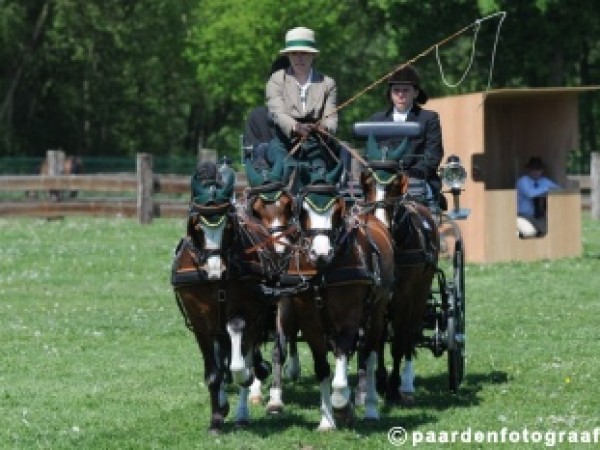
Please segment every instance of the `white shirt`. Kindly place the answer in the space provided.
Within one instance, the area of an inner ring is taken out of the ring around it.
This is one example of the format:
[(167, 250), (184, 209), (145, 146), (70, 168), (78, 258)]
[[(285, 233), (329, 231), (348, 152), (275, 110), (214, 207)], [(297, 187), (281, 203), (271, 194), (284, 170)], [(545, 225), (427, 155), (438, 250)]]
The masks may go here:
[(300, 84), (295, 78), (295, 81), (298, 86), (300, 90), (300, 97), (302, 105), (302, 108), (303, 112), (306, 112), (306, 106), (308, 91), (309, 86), (310, 86), (312, 81), (313, 69), (311, 68), (307, 78), (307, 80), (304, 84)]
[(406, 122), (407, 118), (408, 115), (411, 108), (403, 112), (399, 111), (395, 108), (394, 107), (393, 114), (393, 121), (396, 122)]

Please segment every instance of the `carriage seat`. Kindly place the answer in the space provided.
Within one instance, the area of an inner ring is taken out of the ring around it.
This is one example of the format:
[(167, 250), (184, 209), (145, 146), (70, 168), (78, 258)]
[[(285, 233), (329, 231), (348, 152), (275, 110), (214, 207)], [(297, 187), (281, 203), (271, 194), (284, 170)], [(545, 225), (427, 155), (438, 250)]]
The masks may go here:
[[(418, 136), (422, 130), (421, 124), (414, 122), (359, 122), (354, 124), (353, 131), (355, 136), (362, 139), (367, 139), (370, 135), (377, 141), (382, 140)], [(447, 203), (445, 198), (440, 192), (438, 199), (434, 198), (436, 194), (424, 179), (409, 177), (408, 195), (410, 198), (423, 204), (435, 211), (443, 210), (447, 209)]]
[(358, 122), (353, 124), (353, 133), (358, 138), (367, 139), (371, 134), (376, 140), (402, 137), (411, 137), (418, 136), (421, 132), (421, 125), (416, 122)]

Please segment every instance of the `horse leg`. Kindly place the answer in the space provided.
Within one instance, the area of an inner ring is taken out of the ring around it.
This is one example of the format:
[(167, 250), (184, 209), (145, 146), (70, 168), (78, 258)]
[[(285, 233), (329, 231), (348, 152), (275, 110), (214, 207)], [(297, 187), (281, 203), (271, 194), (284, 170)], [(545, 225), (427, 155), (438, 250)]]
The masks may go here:
[[(226, 326), (231, 342), (231, 354), (230, 369), (234, 382), (239, 385), (249, 386), (252, 382), (253, 375), (248, 367), (246, 359), (243, 357), (242, 342), (243, 334), (245, 326), (245, 320), (239, 316), (233, 318), (228, 321)], [(252, 349), (249, 353), (250, 359), (252, 358)]]
[[(385, 363), (385, 343), (387, 338), (385, 334), (382, 337), (377, 349), (375, 352), (375, 358), (376, 362), (374, 375), (375, 379), (376, 392), (381, 396), (385, 396), (388, 379), (388, 375)], [(358, 382), (355, 391), (355, 406), (364, 406), (367, 393), (367, 366), (371, 353), (365, 354), (364, 348), (358, 352), (357, 359)]]
[(245, 385), (239, 386), (239, 391), (238, 404), (236, 410), (236, 417), (235, 422), (237, 427), (245, 427), (249, 425), (250, 421), (250, 416), (248, 400), (249, 396), (249, 386)]
[(263, 359), (262, 354), (259, 348), (255, 347), (253, 355), (253, 365), (254, 373), (255, 377), (262, 381), (266, 380), (271, 373), (272, 372), (272, 368), (271, 364)]
[(366, 362), (366, 373), (365, 382), (366, 388), (364, 406), (365, 404), (364, 418), (368, 420), (378, 420), (380, 417), (378, 407), (379, 397), (376, 388), (376, 376), (377, 352), (372, 351), (369, 356)]
[(355, 399), (354, 403), (356, 407), (364, 406), (365, 402), (366, 392), (367, 388), (366, 367), (367, 364), (364, 355), (363, 351), (359, 351), (357, 357), (357, 386), (355, 390)]
[(352, 327), (344, 327), (336, 337), (334, 350), (335, 358), (335, 370), (332, 382), (332, 390), (331, 401), (336, 417), (348, 424), (354, 421), (355, 418), (352, 404), (350, 401), (350, 390), (348, 380), (348, 364), (349, 358), (352, 353), (356, 338), (356, 333)]
[(391, 346), (392, 366), (392, 370), (388, 378), (385, 395), (386, 402), (393, 404), (400, 404), (400, 399), (399, 387), (400, 383), (400, 368), (402, 357), (399, 351), (399, 345), (397, 341), (401, 339), (395, 331)]
[(400, 387), (400, 395), (402, 403), (405, 407), (414, 404), (414, 395), (415, 391), (414, 382), (415, 376), (412, 356), (409, 352), (405, 357), (404, 367), (400, 378), (401, 382)]
[(282, 399), (282, 381), (283, 363), (285, 359), (285, 335), (278, 329), (276, 333), (272, 354), (273, 372), (273, 377), (269, 393), (269, 400), (266, 408), (268, 414), (279, 414), (283, 412), (284, 406)]
[(224, 389), (224, 379), (223, 375), (224, 369), (224, 361), (222, 349), (218, 339), (208, 339), (208, 336), (199, 334), (194, 330), (194, 334), (202, 352), (204, 363), (205, 382), (208, 388), (211, 406), (211, 416), (209, 430), (210, 434), (218, 434), (221, 430), (225, 419), (229, 412), (229, 405), (226, 393)]
[(288, 342), (289, 342), (289, 357), (287, 360), (288, 362), (285, 366), (285, 376), (293, 381), (297, 381), (300, 377), (301, 373), (301, 369), (298, 351), (297, 346), (297, 335), (290, 335)]
[(365, 408), (363, 417), (367, 420), (378, 420), (380, 416), (378, 408), (379, 399), (377, 390), (378, 376), (377, 372), (383, 371), (384, 378), (387, 375), (384, 362), (384, 352), (383, 354), (385, 340), (387, 301), (388, 295), (386, 289), (376, 291), (377, 295), (366, 321), (365, 332), (362, 339), (363, 343), (360, 348), (358, 356), (365, 360), (364, 369), (364, 404)]
[(251, 405), (261, 405), (263, 400), (262, 389), (262, 383), (271, 373), (272, 369), (270, 364), (262, 358), (262, 355), (259, 348), (255, 348), (254, 351), (253, 365), (255, 378), (250, 387), (249, 400)]
[(277, 311), (275, 329), (275, 337), (272, 354), (273, 372), (273, 377), (269, 393), (269, 400), (267, 404), (267, 413), (272, 414), (279, 414), (283, 412), (284, 406), (282, 399), (282, 383), (283, 365), (286, 359), (286, 332), (289, 327), (292, 311), (291, 299), (288, 297), (282, 297), (279, 301)]
[(354, 422), (355, 418), (354, 410), (352, 402), (350, 402), (350, 390), (348, 380), (348, 353), (340, 353), (336, 358), (335, 372), (332, 384), (331, 402), (336, 419), (344, 424), (348, 425)]
[(327, 360), (328, 349), (326, 340), (324, 338), (325, 332), (322, 326), (320, 311), (315, 308), (312, 296), (305, 294), (295, 300), (299, 307), (295, 309), (299, 321), (298, 324), (302, 332), (306, 342), (310, 349), (313, 360), (315, 378), (319, 384), (321, 396), (320, 404), (321, 418), (317, 431), (328, 431), (336, 428), (331, 397), (332, 389), (331, 370)]
[[(415, 376), (413, 362), (413, 349), (411, 349), (411, 342), (409, 337), (404, 333), (395, 333), (392, 345), (392, 352), (393, 368), (389, 378), (386, 393), (386, 400), (392, 404), (401, 404), (405, 406), (411, 406), (414, 402), (414, 395), (415, 391), (414, 382)], [(401, 364), (404, 360), (404, 365)]]
[(350, 393), (348, 385), (348, 357), (346, 353), (341, 353), (336, 355), (335, 360), (335, 368), (334, 377), (332, 381), (332, 405), (337, 410), (345, 409), (349, 402)]
[(321, 413), (322, 417), (318, 427), (318, 431), (329, 431), (335, 429), (336, 427), (331, 399), (331, 380), (329, 375), (320, 381), (321, 405)]

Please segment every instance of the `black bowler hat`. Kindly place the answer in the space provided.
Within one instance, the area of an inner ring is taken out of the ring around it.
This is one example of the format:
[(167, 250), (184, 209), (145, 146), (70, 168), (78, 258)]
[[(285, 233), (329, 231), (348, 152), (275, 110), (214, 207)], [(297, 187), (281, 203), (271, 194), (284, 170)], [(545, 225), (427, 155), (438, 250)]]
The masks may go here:
[(411, 85), (418, 89), (419, 92), (415, 100), (418, 104), (425, 104), (428, 99), (428, 95), (420, 86), (420, 78), (416, 69), (410, 65), (406, 65), (395, 71), (388, 79), (388, 84), (391, 88), (392, 85)]
[(544, 168), (544, 164), (541, 158), (536, 156), (532, 156), (528, 161), (525, 167), (526, 169), (531, 170), (543, 170)]

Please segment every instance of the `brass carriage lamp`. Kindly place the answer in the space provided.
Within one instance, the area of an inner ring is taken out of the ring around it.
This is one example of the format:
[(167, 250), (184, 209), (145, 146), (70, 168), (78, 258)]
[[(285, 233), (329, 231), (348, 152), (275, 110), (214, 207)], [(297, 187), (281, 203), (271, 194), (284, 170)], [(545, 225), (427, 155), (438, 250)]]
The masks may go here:
[(456, 155), (450, 155), (447, 159), (446, 164), (441, 169), (441, 177), (443, 182), (448, 188), (453, 197), (453, 209), (448, 213), (454, 219), (466, 219), (470, 213), (470, 210), (460, 208), (459, 196), (466, 182), (467, 173), (461, 162), (459, 157)]

